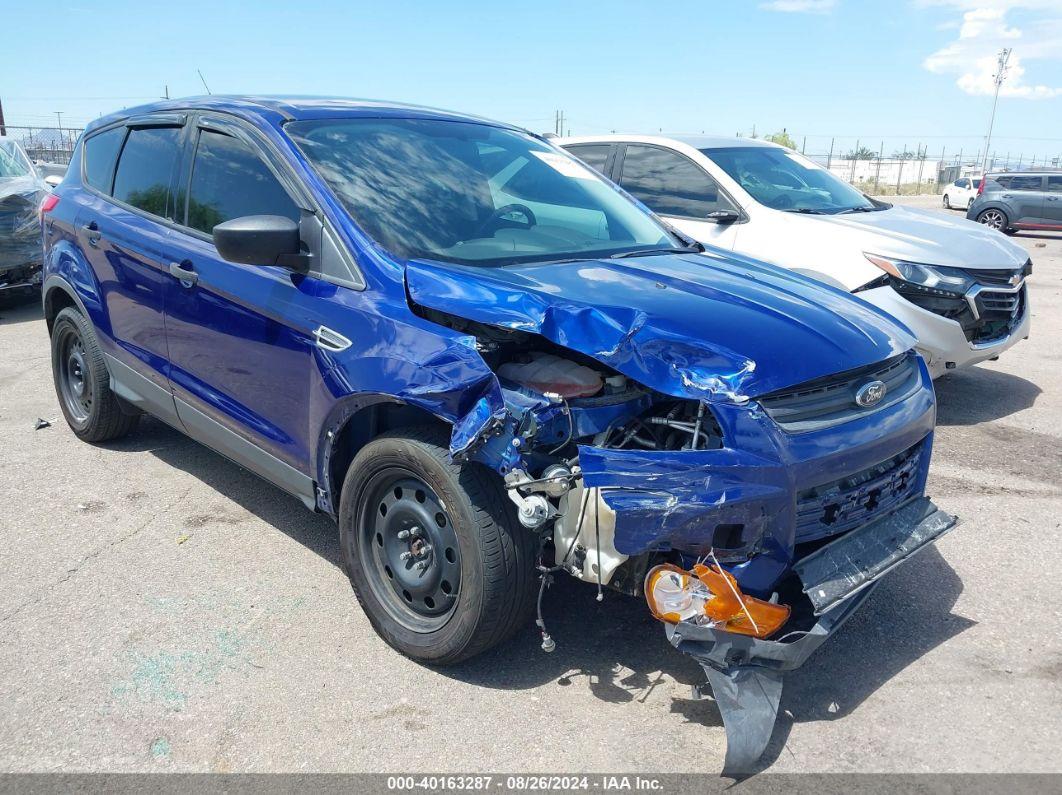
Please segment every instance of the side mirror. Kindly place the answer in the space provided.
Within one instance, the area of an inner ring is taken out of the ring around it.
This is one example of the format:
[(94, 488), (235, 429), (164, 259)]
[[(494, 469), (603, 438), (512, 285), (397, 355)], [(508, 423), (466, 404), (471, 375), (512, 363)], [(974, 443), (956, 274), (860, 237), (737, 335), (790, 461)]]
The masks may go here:
[(736, 212), (729, 210), (716, 210), (706, 214), (705, 220), (712, 223), (721, 224), (729, 224), (738, 221), (740, 216)]
[(63, 177), (56, 175), (49, 175), (44, 178), (44, 182), (49, 186), (53, 188), (61, 184)]
[(304, 273), (309, 270), (309, 257), (301, 252), (300, 243), (299, 225), (290, 219), (282, 216), (268, 215), (256, 215), (236, 218), (217, 225), (213, 229), (213, 242), (222, 258), (231, 262), (261, 266), (280, 266)]

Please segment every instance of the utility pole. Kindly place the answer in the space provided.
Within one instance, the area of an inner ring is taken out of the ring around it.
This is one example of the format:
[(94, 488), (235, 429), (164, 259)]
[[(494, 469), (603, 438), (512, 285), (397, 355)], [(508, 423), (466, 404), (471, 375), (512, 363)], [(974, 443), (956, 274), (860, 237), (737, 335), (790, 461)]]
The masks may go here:
[(992, 109), (985, 147), (985, 158), (982, 169), (983, 174), (987, 172), (987, 168), (988, 154), (990, 146), (1000, 87), (1005, 79), (1008, 66), (1008, 62), (1012, 51), (1010, 48), (1004, 48), (999, 52), (997, 72), (994, 76), (995, 91)]
[(61, 119), (62, 112), (55, 112), (55, 115), (57, 115), (58, 124), (58, 128), (61, 135), (62, 132)]

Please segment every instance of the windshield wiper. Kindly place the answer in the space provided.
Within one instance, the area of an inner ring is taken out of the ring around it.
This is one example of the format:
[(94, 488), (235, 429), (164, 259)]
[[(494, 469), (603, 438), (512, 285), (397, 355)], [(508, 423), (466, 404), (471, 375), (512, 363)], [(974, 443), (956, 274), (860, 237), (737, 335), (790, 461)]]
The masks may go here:
[(809, 208), (793, 208), (782, 210), (785, 212), (801, 214), (806, 214), (823, 215), (828, 214), (821, 210)]
[(699, 246), (695, 247), (675, 247), (661, 248), (643, 249), (621, 252), (610, 255), (609, 259), (616, 259), (652, 255), (671, 253), (702, 253), (705, 249)]
[(861, 212), (872, 212), (880, 209), (873, 206), (869, 207), (856, 207), (846, 208), (835, 213), (837, 215), (854, 213)]

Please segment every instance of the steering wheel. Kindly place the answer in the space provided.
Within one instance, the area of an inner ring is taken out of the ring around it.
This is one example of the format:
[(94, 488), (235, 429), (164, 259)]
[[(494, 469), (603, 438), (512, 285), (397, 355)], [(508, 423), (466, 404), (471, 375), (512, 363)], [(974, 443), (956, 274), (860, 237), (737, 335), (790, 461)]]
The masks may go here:
[(771, 207), (777, 209), (788, 209), (793, 207), (793, 200), (786, 194), (782, 193), (766, 204)]
[[(512, 224), (517, 228), (529, 229), (537, 224), (537, 220), (532, 210), (525, 205), (518, 203), (510, 203), (495, 210), (484, 222), (475, 233), (475, 237), (482, 237), (489, 231), (493, 231), (494, 227), (498, 226), (502, 223)], [(519, 213), (525, 217), (526, 225), (505, 217), (513, 213)]]

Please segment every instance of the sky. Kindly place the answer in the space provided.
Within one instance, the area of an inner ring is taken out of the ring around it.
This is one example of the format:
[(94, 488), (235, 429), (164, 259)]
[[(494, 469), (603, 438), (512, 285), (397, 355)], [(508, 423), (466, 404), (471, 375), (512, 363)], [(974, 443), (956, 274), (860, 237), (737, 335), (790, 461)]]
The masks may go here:
[(154, 100), (168, 90), (172, 98), (205, 93), (197, 68), (213, 93), (341, 95), (426, 104), (503, 120), (540, 132), (553, 131), (555, 110), (563, 109), (571, 134), (685, 132), (751, 135), (785, 130), (811, 154), (863, 145), (890, 152), (924, 145), (933, 157), (982, 148), (991, 112), (995, 55), (1002, 46), (1013, 50), (996, 117), (992, 150), (1042, 158), (1062, 156), (1062, 0), (643, 0), (538, 0), (534, 2), (373, 0), (278, 2), (52, 0), (43, 16), (32, 2), (11, 3), (3, 13), (7, 35), (0, 75), (0, 98), (8, 124), (54, 124), (59, 110), (64, 126), (78, 126), (104, 113)]

